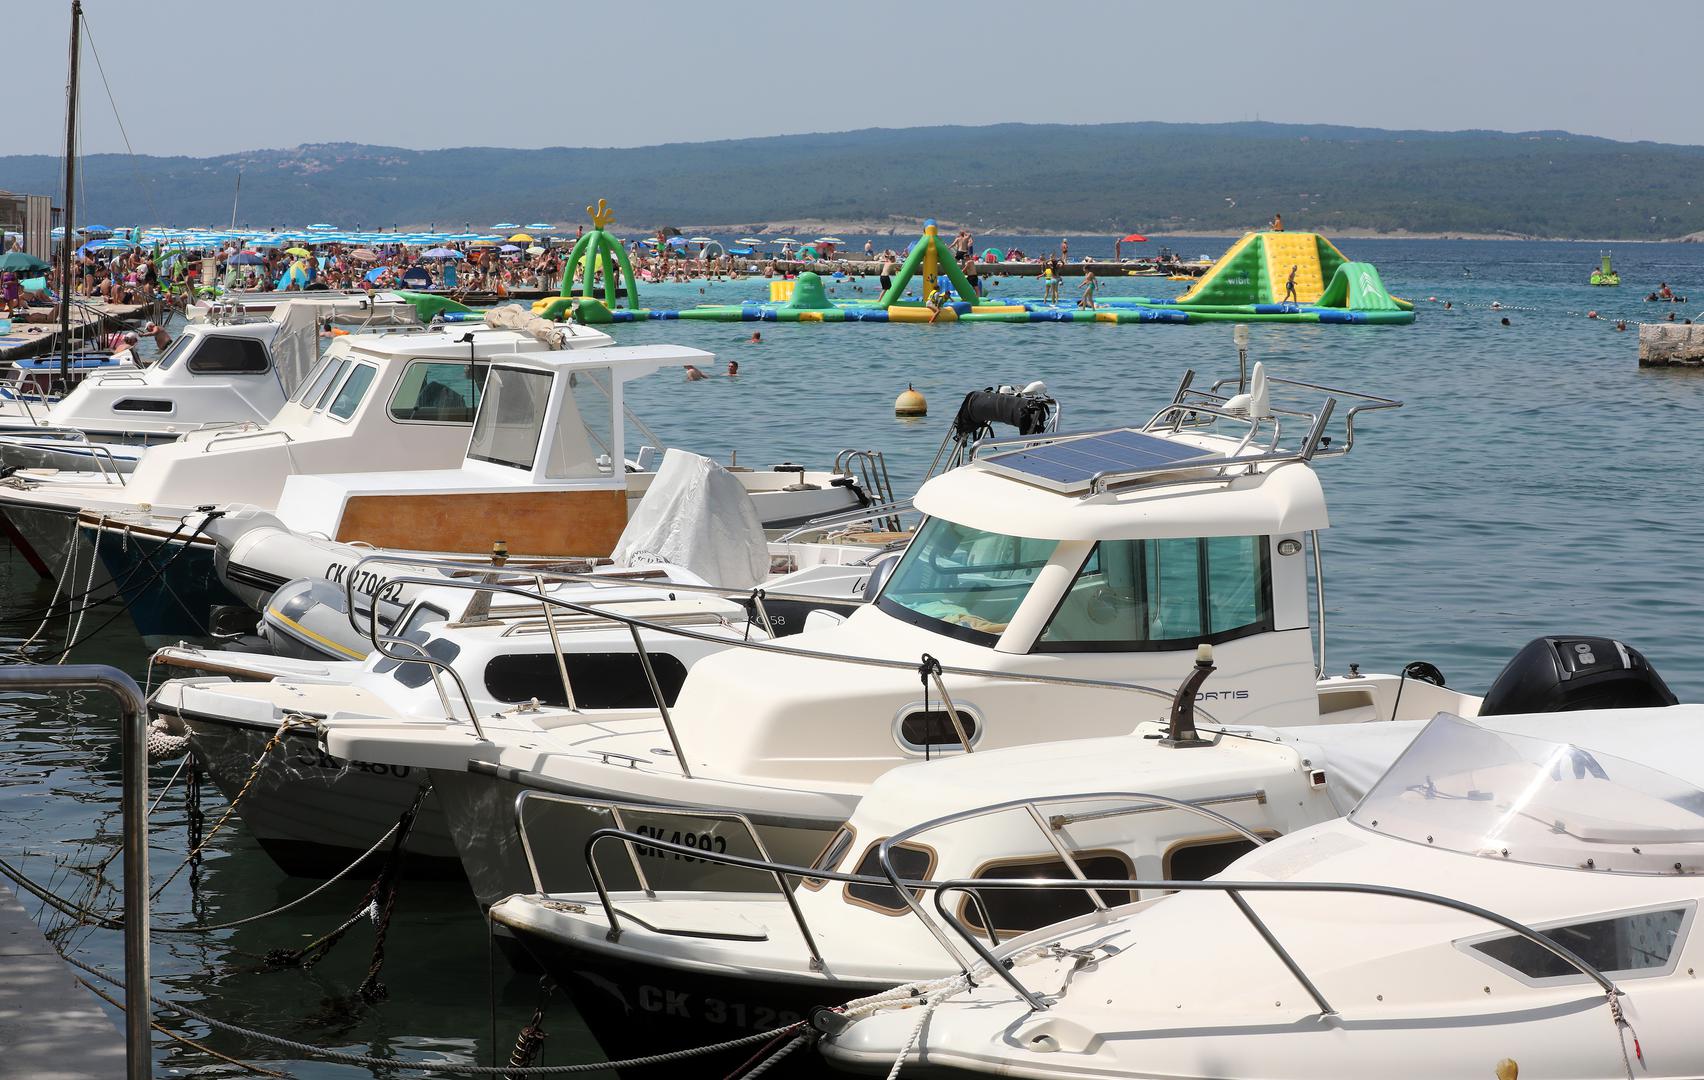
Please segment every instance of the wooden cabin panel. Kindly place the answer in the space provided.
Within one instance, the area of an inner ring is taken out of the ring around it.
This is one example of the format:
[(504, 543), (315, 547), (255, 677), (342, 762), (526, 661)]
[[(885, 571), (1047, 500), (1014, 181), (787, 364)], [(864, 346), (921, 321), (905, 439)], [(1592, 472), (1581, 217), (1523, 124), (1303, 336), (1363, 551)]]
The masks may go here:
[(622, 490), (582, 490), (574, 491), (449, 494), (413, 493), (349, 496), (335, 538), (340, 541), (361, 541), (377, 547), (436, 552), (487, 553), (498, 539), (506, 542), (510, 555), (545, 555), (608, 556), (627, 523), (627, 497)]

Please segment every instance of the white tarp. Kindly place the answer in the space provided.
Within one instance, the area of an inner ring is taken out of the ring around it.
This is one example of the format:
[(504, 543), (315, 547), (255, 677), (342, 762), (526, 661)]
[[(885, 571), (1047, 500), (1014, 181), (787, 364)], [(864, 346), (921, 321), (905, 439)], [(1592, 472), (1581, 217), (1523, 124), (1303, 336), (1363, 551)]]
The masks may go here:
[(676, 449), (668, 449), (654, 479), (630, 519), (612, 554), (616, 564), (628, 566), (667, 563), (689, 570), (711, 584), (727, 588), (748, 588), (761, 582), (768, 573), (769, 555), (761, 520), (741, 481), (709, 458)]

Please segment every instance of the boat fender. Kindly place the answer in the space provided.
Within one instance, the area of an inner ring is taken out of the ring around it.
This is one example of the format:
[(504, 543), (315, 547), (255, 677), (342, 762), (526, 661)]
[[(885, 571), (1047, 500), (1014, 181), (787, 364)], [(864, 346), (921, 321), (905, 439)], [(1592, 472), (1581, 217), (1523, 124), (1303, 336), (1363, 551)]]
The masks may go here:
[(148, 761), (153, 762), (175, 759), (187, 751), (189, 743), (189, 730), (180, 717), (173, 715), (157, 714), (147, 729), (146, 746)]

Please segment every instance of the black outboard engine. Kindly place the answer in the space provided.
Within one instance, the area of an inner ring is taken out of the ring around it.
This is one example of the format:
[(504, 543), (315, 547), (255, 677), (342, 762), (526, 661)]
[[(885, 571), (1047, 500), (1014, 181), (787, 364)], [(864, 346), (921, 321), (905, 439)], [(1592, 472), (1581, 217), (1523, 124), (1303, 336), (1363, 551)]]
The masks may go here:
[(1540, 637), (1519, 651), (1493, 681), (1478, 712), (1480, 716), (1673, 706), (1678, 699), (1641, 653), (1617, 640), (1598, 637)]

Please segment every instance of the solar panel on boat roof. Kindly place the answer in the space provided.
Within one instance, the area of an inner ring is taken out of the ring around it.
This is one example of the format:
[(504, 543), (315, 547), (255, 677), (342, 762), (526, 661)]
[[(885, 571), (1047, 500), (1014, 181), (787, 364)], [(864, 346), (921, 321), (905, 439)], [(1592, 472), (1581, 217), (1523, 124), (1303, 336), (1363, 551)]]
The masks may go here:
[(1214, 452), (1129, 429), (1120, 429), (994, 454), (982, 459), (985, 463), (1031, 482), (1065, 492), (1087, 489), (1093, 477), (1106, 472), (1121, 473), (1152, 469), (1220, 456)]

